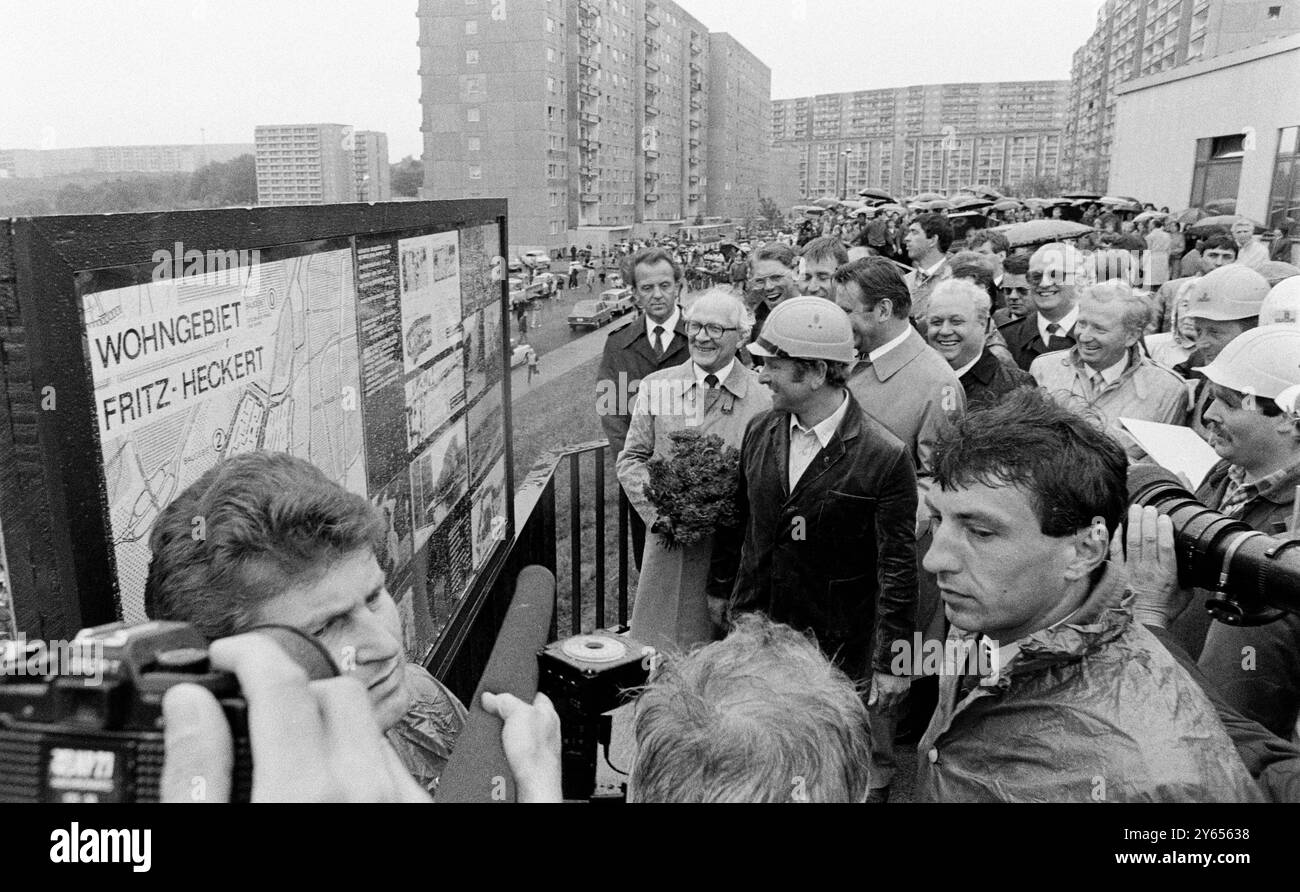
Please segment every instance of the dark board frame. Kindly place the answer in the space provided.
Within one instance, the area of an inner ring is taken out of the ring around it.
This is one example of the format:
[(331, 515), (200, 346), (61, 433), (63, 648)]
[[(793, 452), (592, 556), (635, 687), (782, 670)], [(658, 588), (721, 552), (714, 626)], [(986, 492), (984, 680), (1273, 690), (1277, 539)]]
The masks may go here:
[[(7, 551), (16, 630), (34, 638), (68, 638), (81, 628), (117, 620), (116, 579), (106, 570), (113, 565), (106, 493), (89, 366), (83, 343), (83, 310), (76, 277), (88, 272), (152, 265), (154, 252), (178, 242), (199, 249), (267, 251), (318, 242), (433, 232), (496, 224), (503, 256), (509, 241), (505, 200), (410, 202), (0, 219), (0, 399), (0, 524)], [(509, 536), (494, 551), (472, 582), (440, 642), (453, 642), (477, 612), (503, 564)], [(509, 325), (501, 325), (508, 531), (515, 531)], [(499, 309), (508, 322), (508, 283), (502, 275)]]

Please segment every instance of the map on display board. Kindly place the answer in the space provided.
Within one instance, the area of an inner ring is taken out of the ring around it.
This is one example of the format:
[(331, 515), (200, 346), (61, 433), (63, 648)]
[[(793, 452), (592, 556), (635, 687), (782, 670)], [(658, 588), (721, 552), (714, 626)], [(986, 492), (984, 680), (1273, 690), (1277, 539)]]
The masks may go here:
[[(8, 491), (32, 479), (29, 506), (10, 492), (0, 518), (22, 557), (12, 588), (0, 567), (0, 639), (38, 620), (49, 629), (115, 619), (143, 622), (150, 535), (158, 516), (179, 494), (225, 458), (257, 450), (285, 452), (310, 461), (332, 479), (369, 500), (386, 524), (377, 556), (403, 619), (405, 641), (413, 660), (429, 653), (512, 531), (505, 348), (507, 303), (501, 274), (503, 202), (421, 202), (406, 205), (25, 220), (36, 257), (43, 238), (61, 250), (45, 263), (58, 273), (28, 283), (23, 324), (43, 337), (59, 387), (61, 413), (35, 417), (49, 455), (29, 449), (18, 458), (30, 463), (18, 473), (14, 450), (0, 437)], [(181, 236), (215, 229), (225, 232), (221, 250), (187, 250)], [(62, 469), (62, 476), (37, 473), (45, 460)], [(168, 262), (146, 262), (161, 243)], [(42, 393), (34, 370), (26, 386)], [(23, 420), (9, 409), (12, 429)]]

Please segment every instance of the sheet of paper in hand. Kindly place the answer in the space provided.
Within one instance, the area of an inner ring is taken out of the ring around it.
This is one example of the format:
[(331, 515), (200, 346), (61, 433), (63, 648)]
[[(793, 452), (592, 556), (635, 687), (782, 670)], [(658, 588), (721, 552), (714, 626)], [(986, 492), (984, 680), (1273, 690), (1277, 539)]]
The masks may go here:
[(1157, 464), (1173, 472), (1185, 474), (1194, 487), (1199, 487), (1204, 478), (1220, 459), (1212, 447), (1190, 428), (1122, 417), (1120, 422)]

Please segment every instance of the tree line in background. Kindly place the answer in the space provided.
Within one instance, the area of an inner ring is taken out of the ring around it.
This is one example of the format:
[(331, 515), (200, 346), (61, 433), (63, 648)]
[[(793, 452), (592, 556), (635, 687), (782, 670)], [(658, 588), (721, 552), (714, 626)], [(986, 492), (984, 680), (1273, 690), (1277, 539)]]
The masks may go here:
[[(254, 155), (247, 154), (225, 162), (213, 162), (191, 173), (127, 175), (107, 178), (102, 174), (84, 174), (34, 179), (0, 178), (0, 218), (57, 214), (83, 214), (247, 207), (257, 205), (257, 187)], [(423, 182), (423, 164), (410, 156), (392, 166), (393, 197), (416, 197)]]

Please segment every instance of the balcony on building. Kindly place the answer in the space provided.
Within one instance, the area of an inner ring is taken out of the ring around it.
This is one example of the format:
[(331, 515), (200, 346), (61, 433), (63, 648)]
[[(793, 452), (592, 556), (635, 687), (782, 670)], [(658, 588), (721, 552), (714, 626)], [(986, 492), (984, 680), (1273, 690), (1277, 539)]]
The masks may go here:
[(580, 17), (591, 19), (596, 19), (599, 14), (597, 7), (589, 0), (578, 0), (578, 10)]
[(579, 168), (579, 173), (582, 178), (595, 178), (598, 174), (597, 169), (593, 167), (584, 165)]
[(647, 56), (645, 60), (645, 67), (647, 71), (654, 72), (658, 72), (660, 69), (660, 65), (654, 58)]
[(691, 192), (693, 193), (689, 193), (689, 200), (693, 202), (697, 201), (701, 198), (699, 193)]
[(656, 149), (650, 148), (643, 149), (644, 157), (648, 160), (657, 160), (660, 156), (660, 152)]
[(656, 53), (660, 48), (660, 43), (652, 37), (646, 35), (644, 42), (647, 53)]
[(659, 114), (659, 110), (657, 106), (647, 103), (644, 108), (645, 114), (648, 117), (657, 117)]
[(584, 56), (580, 55), (578, 62), (580, 68), (594, 73), (600, 71), (601, 67), (599, 63), (589, 56)]
[(580, 121), (584, 124), (593, 125), (598, 125), (601, 121), (600, 115), (586, 111), (582, 111), (580, 114)]
[(690, 100), (690, 106), (692, 110), (700, 110), (702, 107), (702, 102), (697, 96), (692, 96)]
[(700, 165), (700, 161), (699, 157), (695, 155), (691, 155), (688, 160), (688, 163), (693, 167), (697, 167)]
[(644, 198), (645, 202), (649, 203), (653, 203), (659, 201), (659, 194), (651, 192), (645, 194)]
[(593, 83), (585, 79), (579, 79), (578, 90), (580, 96), (594, 98), (599, 97), (600, 93)]
[(658, 94), (661, 90), (658, 84), (650, 81), (645, 82), (645, 90), (648, 96), (652, 96)]
[(699, 147), (702, 141), (697, 137), (692, 136), (688, 140), (689, 147), (693, 149)]
[(580, 192), (580, 201), (584, 203), (598, 203), (600, 200), (599, 193), (587, 191)]

